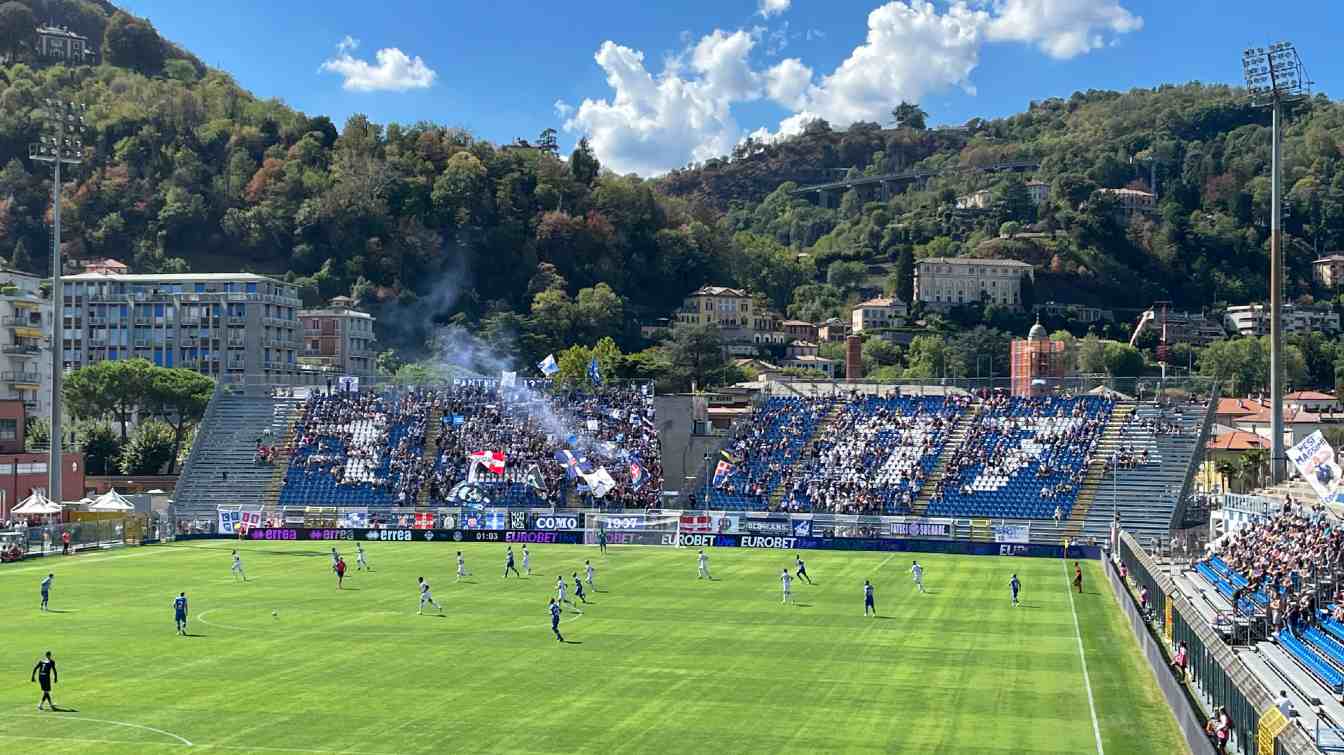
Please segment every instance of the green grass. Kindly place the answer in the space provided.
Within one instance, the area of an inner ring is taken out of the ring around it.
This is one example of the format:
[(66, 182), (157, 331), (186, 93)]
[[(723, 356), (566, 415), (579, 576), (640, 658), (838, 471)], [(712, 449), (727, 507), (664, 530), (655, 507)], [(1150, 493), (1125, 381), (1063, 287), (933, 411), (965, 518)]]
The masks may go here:
[[(780, 606), (777, 574), (792, 555), (778, 551), (718, 550), (710, 555), (716, 582), (696, 581), (693, 549), (613, 548), (607, 557), (581, 546), (536, 546), (531, 580), (501, 579), (502, 545), (464, 545), (472, 582), (453, 584), (453, 547), (446, 544), (365, 544), (374, 573), (352, 572), (339, 593), (319, 543), (242, 544), (250, 581), (240, 585), (230, 578), (229, 542), (198, 542), (25, 562), (0, 568), (0, 606), (4, 606), (0, 656), (0, 752), (163, 753), (188, 749), (170, 733), (192, 742), (196, 751), (405, 753), (474, 751), (733, 752), (1089, 753), (1097, 751), (1063, 562), (1056, 560), (925, 555), (927, 596), (914, 593), (908, 573), (910, 554), (805, 552), (816, 586), (794, 583), (796, 606)], [(1097, 564), (1088, 563), (1088, 592), (1073, 596), (1106, 753), (1172, 753), (1186, 750)], [(599, 592), (582, 615), (566, 612), (561, 629), (572, 644), (558, 644), (551, 635), (546, 607), (556, 575), (580, 569), (585, 557), (595, 560)], [(55, 701), (78, 712), (37, 714), (38, 687), (27, 682), (34, 661), (51, 648), (61, 670)], [(415, 577), (429, 578), (447, 617), (416, 616)], [(170, 600), (183, 589), (192, 601), (191, 637), (176, 637)], [(50, 607), (61, 612), (39, 613), (37, 582), (49, 569), (57, 574)], [(861, 584), (872, 578), (881, 619), (862, 617)], [(1023, 581), (1025, 608), (1010, 608), (1006, 583), (1014, 570)], [(353, 570), (354, 544), (342, 543)]]

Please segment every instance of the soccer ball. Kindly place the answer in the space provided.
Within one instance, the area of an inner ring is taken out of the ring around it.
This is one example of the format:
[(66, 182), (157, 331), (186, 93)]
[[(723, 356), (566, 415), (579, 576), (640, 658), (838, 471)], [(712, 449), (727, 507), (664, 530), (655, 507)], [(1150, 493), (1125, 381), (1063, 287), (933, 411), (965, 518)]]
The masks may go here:
[(278, 618), (278, 610), (274, 609), (273, 608), (272, 614), (273, 618)]

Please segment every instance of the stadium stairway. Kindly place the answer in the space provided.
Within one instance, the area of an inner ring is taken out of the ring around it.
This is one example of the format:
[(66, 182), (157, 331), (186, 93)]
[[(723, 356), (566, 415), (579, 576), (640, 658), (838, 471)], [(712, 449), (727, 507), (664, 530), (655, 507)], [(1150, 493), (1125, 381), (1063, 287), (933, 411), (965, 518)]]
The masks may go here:
[(220, 504), (258, 505), (267, 502), (268, 488), (277, 470), (273, 466), (255, 464), (258, 437), (269, 427), (272, 437), (283, 437), (292, 426), (291, 407), (297, 407), (301, 399), (279, 399), (266, 396), (249, 395), (242, 391), (221, 387), (212, 399), (196, 435), (195, 442), (175, 488), (174, 503), (178, 510), (213, 510)]
[[(436, 402), (430, 411), (428, 419), (425, 425), (425, 437), (422, 454), (422, 460), (428, 469), (433, 469), (438, 454), (437, 439), (444, 414), (442, 406)], [(416, 496), (417, 501), (429, 502), (431, 477), (427, 476)]]
[(1136, 409), (1134, 403), (1116, 403), (1106, 427), (1098, 441), (1085, 476), (1079, 496), (1061, 530), (1058, 536), (1072, 538), (1083, 537), (1083, 526), (1105, 474), (1106, 461), (1122, 444), (1121, 429)]
[(947, 459), (960, 448), (965, 437), (979, 410), (979, 404), (977, 401), (959, 416), (934, 466), (926, 477), (920, 490), (911, 505), (912, 516), (921, 517), (926, 515), (928, 505), (937, 481), (941, 479)]
[[(277, 399), (276, 414), (283, 428), (274, 447), (273, 458), (277, 460), (272, 465), (273, 472), (262, 499), (265, 506), (278, 503), (280, 490), (283, 486), (291, 455), (296, 444), (296, 426), (303, 409), (303, 399)], [(283, 413), (283, 419), (279, 418)]]
[[(1180, 415), (1165, 415), (1151, 403), (1134, 404), (1133, 412), (1139, 420), (1149, 419), (1175, 421), (1182, 429), (1181, 434), (1160, 434), (1137, 428), (1118, 441), (1137, 449), (1148, 448), (1150, 462), (1131, 469), (1120, 470), (1114, 475), (1105, 472), (1091, 483), (1087, 510), (1083, 512), (1079, 536), (1103, 541), (1108, 538), (1111, 520), (1118, 515), (1121, 526), (1147, 545), (1168, 542), (1180, 499), (1187, 490), (1207, 439), (1210, 404), (1182, 405)], [(1115, 446), (1098, 449), (1097, 457), (1103, 463)]]
[(825, 416), (819, 421), (811, 436), (805, 442), (804, 449), (793, 462), (790, 468), (789, 484), (779, 484), (772, 492), (769, 499), (770, 510), (778, 510), (782, 504), (793, 482), (799, 479), (799, 475), (807, 470), (808, 464), (808, 454), (806, 450), (810, 446), (814, 439), (825, 437), (842, 413), (844, 405), (842, 401), (832, 401)]

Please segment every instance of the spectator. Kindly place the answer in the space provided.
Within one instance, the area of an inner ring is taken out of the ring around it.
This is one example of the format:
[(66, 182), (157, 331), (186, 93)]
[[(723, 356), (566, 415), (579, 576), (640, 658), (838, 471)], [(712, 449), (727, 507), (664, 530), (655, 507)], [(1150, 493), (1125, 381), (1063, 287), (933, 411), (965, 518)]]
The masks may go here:
[(1189, 653), (1187, 641), (1182, 641), (1179, 646), (1172, 660), (1171, 665), (1179, 681), (1183, 683), (1186, 681), (1186, 672), (1189, 660)]
[(1296, 717), (1297, 713), (1293, 704), (1289, 698), (1286, 690), (1281, 690), (1275, 704), (1278, 709), (1285, 717), (1290, 719)]

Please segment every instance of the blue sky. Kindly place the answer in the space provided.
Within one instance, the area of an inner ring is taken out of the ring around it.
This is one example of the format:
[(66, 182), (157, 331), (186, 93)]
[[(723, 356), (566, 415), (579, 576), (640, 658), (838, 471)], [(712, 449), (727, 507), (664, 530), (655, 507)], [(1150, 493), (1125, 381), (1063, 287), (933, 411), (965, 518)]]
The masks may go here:
[(749, 133), (763, 138), (799, 127), (809, 117), (824, 117), (839, 126), (858, 118), (876, 120), (902, 98), (918, 99), (938, 124), (1021, 112), (1029, 101), (1085, 89), (1125, 89), (1174, 81), (1239, 82), (1241, 49), (1283, 38), (1295, 41), (1319, 90), (1334, 94), (1344, 76), (1344, 58), (1334, 52), (1335, 33), (1344, 26), (1344, 2), (1296, 0), (1291, 14), (1274, 15), (1275, 6), (1238, 0), (969, 0), (953, 3), (918, 0), (681, 0), (667, 4), (598, 0), (575, 4), (519, 2), (492, 4), (403, 0), (386, 9), (348, 0), (234, 0), (206, 5), (175, 0), (127, 0), (121, 4), (261, 97), (276, 97), (309, 114), (327, 114), (338, 124), (359, 111), (380, 122), (427, 120), (468, 129), (498, 143), (556, 126), (565, 149), (588, 133), (604, 162), (616, 169), (651, 174), (723, 152)]

